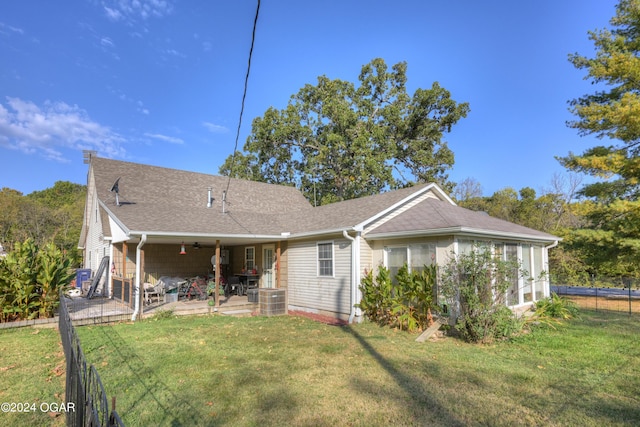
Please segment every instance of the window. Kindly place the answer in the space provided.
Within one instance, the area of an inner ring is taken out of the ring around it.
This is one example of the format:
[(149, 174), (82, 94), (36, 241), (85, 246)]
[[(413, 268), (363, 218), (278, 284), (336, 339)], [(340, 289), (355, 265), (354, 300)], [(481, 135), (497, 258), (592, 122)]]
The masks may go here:
[(387, 267), (390, 272), (390, 276), (392, 280), (392, 283), (397, 284), (396, 276), (401, 267), (402, 267), (406, 264), (408, 260), (407, 247), (391, 247), (387, 249)]
[[(512, 284), (507, 291), (507, 304), (510, 306), (517, 305), (519, 302), (519, 285), (518, 268), (515, 266), (511, 279)], [(518, 248), (516, 244), (505, 244), (505, 261), (517, 262), (518, 258), (517, 253)]]
[(396, 276), (401, 267), (407, 264), (410, 272), (424, 270), (425, 266), (435, 264), (436, 254), (436, 246), (433, 242), (428, 244), (416, 244), (407, 246), (389, 247), (385, 248), (386, 256), (385, 266), (389, 269), (392, 282), (396, 283)]
[(253, 270), (255, 267), (255, 248), (253, 247), (246, 247), (245, 250), (245, 266), (246, 270)]
[(535, 276), (535, 299), (536, 301), (540, 300), (544, 298), (544, 290), (543, 267), (543, 248), (540, 246), (534, 246), (534, 263), (533, 268)]
[(523, 281), (523, 294), (524, 302), (529, 302), (533, 300), (533, 295), (532, 291), (533, 281), (534, 272), (532, 271), (531, 254), (531, 245), (527, 244), (522, 244), (522, 269), (524, 274)]
[(318, 276), (326, 276), (333, 277), (333, 242), (323, 242), (317, 244)]
[(457, 239), (457, 255), (468, 254), (473, 250), (473, 242), (470, 240)]
[(409, 245), (409, 260), (410, 258), (409, 267), (410, 271), (420, 271), (424, 270), (425, 266), (429, 266), (435, 264), (436, 254), (436, 247), (434, 243), (428, 244)]

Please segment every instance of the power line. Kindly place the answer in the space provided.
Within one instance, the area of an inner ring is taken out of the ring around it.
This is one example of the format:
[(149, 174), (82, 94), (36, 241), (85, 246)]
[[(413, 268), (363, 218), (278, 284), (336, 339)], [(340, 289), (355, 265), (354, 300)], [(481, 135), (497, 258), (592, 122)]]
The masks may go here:
[(236, 154), (241, 127), (244, 108), (250, 72), (252, 55), (255, 41), (255, 37), (260, 5), (260, 0), (258, 0), (254, 21), (250, 49), (249, 53), (247, 70), (245, 78), (244, 88), (241, 105), (239, 120), (231, 162), (229, 170), (229, 176), (225, 193), (228, 193), (229, 186), (235, 163)]

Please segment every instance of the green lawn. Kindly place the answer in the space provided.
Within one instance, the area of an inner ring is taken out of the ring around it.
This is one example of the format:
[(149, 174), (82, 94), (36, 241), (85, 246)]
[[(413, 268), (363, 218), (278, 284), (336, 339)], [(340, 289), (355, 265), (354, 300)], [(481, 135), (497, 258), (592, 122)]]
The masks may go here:
[(582, 320), (575, 320), (555, 330), (540, 330), (512, 341), (489, 346), (469, 345), (452, 338), (419, 344), (414, 341), (416, 336), (367, 324), (344, 327), (329, 326), (299, 317), (182, 317), (127, 324), (78, 328), (86, 357), (98, 367), (109, 396), (116, 395), (118, 411), (128, 426), (166, 425), (309, 426), (443, 425), (448, 426), (487, 425), (544, 425), (591, 426), (640, 424), (640, 319), (616, 314), (583, 313)]
[[(117, 396), (117, 409), (128, 426), (189, 426), (196, 425), (231, 426), (335, 426), (439, 425), (452, 426), (485, 425), (544, 425), (581, 426), (640, 425), (640, 318), (620, 314), (587, 312), (579, 319), (555, 330), (540, 330), (510, 342), (503, 342), (490, 346), (469, 345), (452, 338), (416, 344), (415, 336), (367, 324), (344, 327), (329, 326), (299, 317), (246, 318), (212, 317), (183, 317), (124, 324), (78, 328), (86, 357), (95, 364), (103, 379), (108, 396)], [(58, 333), (52, 329), (26, 328), (0, 331), (0, 402), (56, 402), (64, 400), (63, 356)], [(38, 412), (27, 414), (0, 414), (0, 426), (62, 425), (65, 419)]]
[(5, 329), (0, 330), (0, 403), (15, 403), (13, 410), (23, 409), (26, 403), (30, 412), (0, 412), (0, 426), (63, 426), (65, 422), (64, 414), (43, 412), (51, 403), (64, 403), (65, 375), (65, 361), (58, 330), (53, 328), (29, 328)]

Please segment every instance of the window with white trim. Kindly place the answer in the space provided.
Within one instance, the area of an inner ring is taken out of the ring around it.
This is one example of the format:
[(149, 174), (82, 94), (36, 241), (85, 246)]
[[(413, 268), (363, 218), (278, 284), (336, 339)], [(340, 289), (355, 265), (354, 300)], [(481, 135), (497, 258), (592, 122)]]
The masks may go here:
[(517, 306), (544, 298), (546, 280), (543, 269), (543, 247), (527, 243), (501, 242), (458, 240), (458, 253), (468, 253), (470, 247), (474, 250), (480, 250), (490, 247), (495, 258), (516, 264), (510, 279), (511, 284), (507, 290), (506, 301), (508, 306)]
[(334, 265), (333, 242), (318, 242), (317, 245), (317, 272), (318, 276), (324, 276), (333, 277), (334, 273)]
[(425, 270), (425, 266), (429, 266), (436, 263), (436, 247), (435, 243), (424, 243), (422, 244), (413, 244), (405, 246), (391, 246), (385, 248), (385, 266), (389, 269), (392, 282), (397, 283), (395, 278), (400, 268), (407, 264), (409, 272)]
[(255, 267), (255, 248), (253, 247), (245, 247), (245, 266), (246, 270), (253, 270)]

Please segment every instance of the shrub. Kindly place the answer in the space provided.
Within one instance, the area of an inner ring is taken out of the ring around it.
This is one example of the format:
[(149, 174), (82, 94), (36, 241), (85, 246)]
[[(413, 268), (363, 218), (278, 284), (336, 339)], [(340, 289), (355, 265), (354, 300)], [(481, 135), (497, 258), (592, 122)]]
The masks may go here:
[(451, 308), (451, 318), (464, 340), (471, 342), (488, 343), (497, 338), (507, 337), (522, 329), (522, 323), (505, 304), (506, 292), (516, 278), (519, 270), (517, 263), (494, 258), (488, 249), (476, 247), (469, 254), (454, 255), (444, 267), (441, 279), (441, 290)]
[(550, 297), (537, 301), (534, 306), (534, 320), (549, 324), (556, 323), (561, 320), (567, 320), (578, 316), (579, 312), (578, 306), (572, 301), (565, 297), (559, 296), (554, 292)]
[(360, 303), (355, 306), (362, 309), (365, 316), (372, 321), (381, 324), (387, 324), (391, 314), (392, 302), (392, 284), (389, 270), (383, 266), (379, 266), (377, 275), (374, 280), (373, 271), (369, 271), (362, 279), (359, 287), (362, 293), (362, 298)]
[(360, 289), (363, 295), (361, 303), (356, 306), (361, 308), (367, 318), (379, 324), (392, 326), (407, 331), (423, 330), (432, 323), (432, 309), (434, 305), (433, 291), (437, 274), (436, 266), (429, 266), (420, 271), (409, 272), (406, 263), (399, 271), (396, 277), (397, 284), (393, 286), (389, 270), (383, 266), (379, 267), (375, 280), (371, 271), (361, 281)]

